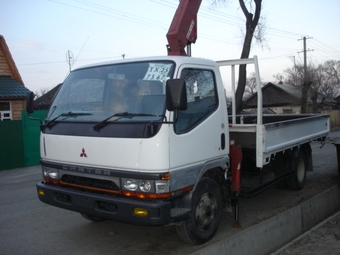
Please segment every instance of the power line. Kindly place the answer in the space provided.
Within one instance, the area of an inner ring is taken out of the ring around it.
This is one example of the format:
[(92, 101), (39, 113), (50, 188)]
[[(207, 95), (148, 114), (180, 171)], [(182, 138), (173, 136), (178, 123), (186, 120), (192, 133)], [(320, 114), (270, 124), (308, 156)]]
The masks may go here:
[[(166, 30), (168, 26), (163, 23), (135, 15), (132, 18), (130, 13), (120, 11), (109, 7), (104, 5), (97, 4), (87, 0), (76, 0), (78, 3), (95, 9), (90, 9), (63, 3), (56, 0), (48, 0), (51, 2), (86, 11), (102, 15), (120, 19), (156, 28)], [(233, 15), (226, 14), (222, 12), (214, 10), (213, 12), (209, 8), (202, 6), (198, 15), (201, 17), (206, 18), (213, 21), (222, 23), (237, 27), (244, 26), (244, 19)], [(268, 34), (271, 34), (275, 36), (291, 39), (296, 38), (296, 35), (301, 35), (299, 34), (274, 28), (270, 28)], [(238, 45), (240, 44), (237, 42), (232, 42), (228, 41), (224, 38), (213, 35), (209, 35), (201, 32), (200, 37), (213, 41)], [(177, 7), (177, 3), (170, 2), (166, 1), (161, 1), (151, 0), (155, 3), (169, 8), (176, 9)]]
[(315, 49), (316, 47), (318, 51), (323, 53), (329, 56), (331, 56), (331, 58), (340, 58), (340, 51), (336, 50), (338, 49), (333, 48), (330, 46), (328, 46), (320, 41), (316, 39), (315, 38), (315, 42), (314, 39), (311, 44)]
[[(16, 66), (24, 66), (43, 65), (45, 66), (51, 64), (56, 64), (65, 63), (65, 60), (61, 61), (52, 61), (44, 62), (32, 63), (16, 64)], [(105, 57), (95, 58), (83, 59), (79, 59), (78, 62), (87, 61), (99, 60), (110, 59), (115, 59), (123, 57), (120, 55), (118, 56)]]
[(98, 14), (110, 17), (128, 21), (139, 24), (144, 25), (151, 26), (155, 28), (162, 29), (163, 31), (163, 27), (161, 27), (159, 22), (154, 21), (146, 19), (141, 17), (136, 17), (138, 16), (131, 17), (129, 13), (124, 13), (120, 11), (117, 11), (111, 8), (92, 3), (88, 2), (89, 3), (81, 2), (81, 3), (85, 5), (93, 7), (100, 10), (100, 11), (93, 10), (69, 4), (64, 3), (54, 0), (47, 0), (49, 1), (58, 4), (81, 10)]
[[(74, 61), (72, 65), (72, 67), (77, 60), (79, 56), (86, 44), (89, 38), (90, 37), (88, 37), (82, 47), (80, 51)], [(71, 71), (71, 66), (70, 69)]]
[[(69, 7), (70, 8), (74, 8), (89, 12), (107, 16), (112, 18), (116, 18), (140, 24), (143, 21), (142, 25), (149, 26), (159, 29), (166, 30), (167, 26), (166, 24), (139, 16), (134, 15), (132, 18), (130, 13), (118, 10), (86, 0), (76, 0), (76, 2), (87, 7), (71, 5), (55, 0), (48, 0), (51, 2)], [(211, 11), (211, 9), (203, 6), (199, 13), (200, 16), (214, 21), (233, 26), (244, 26), (244, 19), (233, 15), (229, 15), (217, 10)], [(240, 45), (239, 39), (235, 40), (235, 38), (230, 39), (213, 35), (202, 33), (200, 37), (208, 40), (235, 45)], [(280, 37), (289, 39), (293, 39), (293, 37), (301, 34), (274, 28), (269, 28), (268, 34), (276, 37)], [(162, 1), (151, 0), (152, 2), (171, 8), (177, 8), (177, 3)], [(331, 54), (337, 54), (335, 49), (332, 53), (332, 50), (327, 49), (328, 46), (320, 46), (324, 52)], [(286, 51), (294, 51), (297, 49), (291, 49), (277, 48), (273, 47), (271, 50), (283, 52)], [(72, 48), (69, 46), (63, 46), (55, 44), (50, 44), (44, 43), (47, 45), (66, 49)], [(38, 43), (33, 41), (28, 41), (26, 42)], [(59, 63), (57, 62), (48, 62), (51, 63)], [(23, 64), (27, 66), (31, 64)], [(84, 46), (83, 46), (80, 51), (81, 52)], [(32, 63), (33, 65), (37, 63)], [(76, 58), (78, 58), (79, 54)]]

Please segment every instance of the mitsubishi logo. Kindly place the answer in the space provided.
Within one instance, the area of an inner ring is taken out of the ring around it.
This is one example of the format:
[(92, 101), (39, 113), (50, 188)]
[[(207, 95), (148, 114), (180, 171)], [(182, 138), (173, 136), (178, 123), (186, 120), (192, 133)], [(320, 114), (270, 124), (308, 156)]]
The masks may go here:
[(84, 148), (83, 148), (81, 153), (80, 156), (81, 157), (87, 157), (87, 155)]

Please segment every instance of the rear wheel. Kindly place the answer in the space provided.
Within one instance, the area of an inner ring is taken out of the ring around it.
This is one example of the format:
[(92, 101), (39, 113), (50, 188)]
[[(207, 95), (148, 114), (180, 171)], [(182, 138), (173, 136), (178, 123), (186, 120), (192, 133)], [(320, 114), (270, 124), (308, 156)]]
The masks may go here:
[(193, 194), (192, 201), (192, 208), (191, 217), (176, 227), (177, 232), (181, 239), (187, 242), (198, 245), (202, 244), (210, 240), (215, 234), (219, 226), (222, 214), (222, 198), (220, 188), (218, 184), (213, 180), (209, 178), (203, 178), (198, 184)]
[[(290, 167), (289, 168), (290, 160), (290, 153), (288, 152), (284, 153), (286, 154), (281, 153), (276, 155), (274, 163), (274, 173), (275, 177), (278, 177), (288, 172)], [(287, 189), (288, 187), (287, 180), (285, 179), (276, 184), (279, 189)]]
[(303, 188), (305, 181), (306, 178), (307, 164), (304, 154), (302, 150), (298, 150), (298, 151), (292, 154), (294, 155), (291, 159), (291, 168), (294, 172), (293, 176), (287, 179), (287, 183), (289, 188), (293, 190), (299, 190)]
[(94, 216), (81, 213), (82, 216), (86, 219), (90, 221), (96, 222), (100, 222), (105, 221), (105, 219), (98, 217)]

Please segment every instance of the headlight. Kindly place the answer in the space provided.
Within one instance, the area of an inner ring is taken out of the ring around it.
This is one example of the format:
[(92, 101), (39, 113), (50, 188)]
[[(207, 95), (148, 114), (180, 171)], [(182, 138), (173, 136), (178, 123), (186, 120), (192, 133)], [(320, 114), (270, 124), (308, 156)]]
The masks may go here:
[(59, 175), (58, 173), (58, 169), (48, 167), (44, 166), (42, 166), (43, 174), (44, 177), (47, 177), (53, 179), (58, 179)]
[(152, 186), (150, 182), (148, 181), (141, 181), (139, 184), (139, 186), (140, 190), (144, 192), (148, 192), (150, 191)]
[(126, 189), (132, 191), (136, 191), (138, 186), (137, 185), (136, 180), (126, 179), (124, 183), (125, 190)]
[(155, 191), (154, 185), (154, 181), (152, 180), (142, 180), (127, 178), (122, 178), (122, 182), (124, 189), (131, 191), (142, 192), (151, 192), (151, 193)]

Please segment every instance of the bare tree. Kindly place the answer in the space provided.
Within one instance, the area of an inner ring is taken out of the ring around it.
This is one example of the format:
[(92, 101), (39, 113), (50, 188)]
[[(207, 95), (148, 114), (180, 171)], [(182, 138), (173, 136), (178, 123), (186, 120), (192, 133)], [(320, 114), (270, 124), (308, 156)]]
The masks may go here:
[[(310, 82), (309, 94), (305, 96), (307, 100), (311, 100), (313, 104), (313, 112), (317, 112), (321, 108), (323, 107), (325, 102), (326, 98), (335, 98), (340, 92), (340, 61), (329, 60), (322, 64), (309, 63), (307, 71)], [(303, 64), (298, 64), (293, 66), (295, 67), (285, 69), (282, 74), (278, 74), (273, 77), (276, 79), (288, 84), (294, 85), (302, 88), (304, 84), (304, 68)]]
[(273, 75), (273, 77), (276, 81), (278, 83), (284, 83), (284, 79), (285, 79), (284, 75), (280, 73), (275, 74), (277, 75)]
[(250, 96), (256, 93), (256, 79), (255, 72), (252, 72), (250, 76), (247, 78), (246, 85), (244, 93), (246, 96)]
[(323, 65), (319, 65), (318, 70), (320, 71), (321, 75), (320, 83), (320, 88), (319, 90), (327, 96), (333, 98), (340, 94), (340, 61), (330, 60), (326, 61)]
[(46, 88), (41, 88), (40, 91), (35, 91), (35, 97), (36, 95), (35, 99), (36, 99), (42, 96), (48, 92), (50, 90)]
[[(240, 58), (249, 58), (253, 37), (260, 44), (262, 45), (264, 41), (264, 37), (265, 27), (264, 23), (259, 23), (260, 19), (262, 4), (262, 0), (239, 0), (239, 4), (242, 11), (246, 19), (245, 29), (245, 33), (242, 50)], [(238, 84), (235, 97), (236, 99), (236, 112), (238, 113), (242, 111), (243, 105), (242, 99), (246, 88), (247, 76), (246, 65), (240, 65), (239, 71)], [(229, 0), (213, 0), (213, 3), (220, 2), (226, 2)], [(248, 3), (249, 9), (247, 8), (246, 4)], [(253, 6), (253, 2), (255, 3), (255, 7)], [(252, 12), (254, 8), (254, 14)]]
[[(260, 18), (261, 10), (262, 0), (253, 0), (255, 3), (255, 14), (251, 13), (247, 8), (245, 4), (244, 0), (239, 0), (240, 6), (246, 19), (246, 31), (242, 49), (241, 58), (248, 58), (250, 54), (250, 51), (253, 37)], [(242, 108), (242, 100), (246, 85), (247, 76), (246, 65), (240, 65), (239, 71), (238, 84), (235, 97), (236, 99), (236, 111), (237, 113), (241, 112)], [(257, 38), (261, 38), (260, 34)]]

